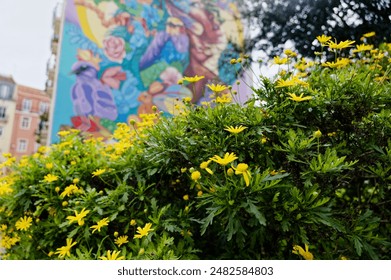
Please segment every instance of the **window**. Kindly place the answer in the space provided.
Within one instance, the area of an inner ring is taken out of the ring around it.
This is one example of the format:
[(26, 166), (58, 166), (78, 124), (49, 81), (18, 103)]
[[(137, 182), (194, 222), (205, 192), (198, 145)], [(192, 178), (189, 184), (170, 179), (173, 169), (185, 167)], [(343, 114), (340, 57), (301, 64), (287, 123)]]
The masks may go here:
[(21, 121), (20, 126), (22, 129), (28, 129), (30, 128), (31, 118), (29, 117), (22, 117)]
[(6, 116), (6, 107), (2, 106), (0, 106), (0, 119), (4, 119)]
[(40, 115), (44, 113), (49, 111), (49, 103), (45, 102), (40, 102), (39, 107), (39, 113)]
[(28, 141), (25, 139), (18, 139), (17, 146), (17, 152), (26, 152), (27, 150), (28, 145)]
[(28, 99), (23, 99), (22, 104), (22, 110), (25, 111), (30, 111), (32, 106), (32, 100)]
[(5, 99), (10, 99), (11, 95), (11, 91), (9, 86), (5, 85), (1, 85), (0, 88), (0, 98)]

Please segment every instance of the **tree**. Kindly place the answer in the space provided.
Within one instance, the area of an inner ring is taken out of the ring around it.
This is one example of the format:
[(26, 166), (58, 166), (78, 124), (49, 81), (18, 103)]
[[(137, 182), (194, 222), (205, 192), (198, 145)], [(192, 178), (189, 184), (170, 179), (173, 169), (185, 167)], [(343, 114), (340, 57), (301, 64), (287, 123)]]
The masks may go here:
[(375, 32), (376, 36), (371, 38), (370, 42), (375, 44), (389, 40), (391, 35), (391, 0), (265, 0), (261, 1), (244, 1), (243, 9), (244, 17), (251, 30), (251, 35), (247, 42), (247, 51), (256, 50), (261, 50), (266, 52), (270, 57), (280, 53), (283, 48), (285, 43), (290, 41), (294, 44), (294, 48), (304, 56), (313, 57), (316, 46), (314, 43), (316, 36), (324, 34), (331, 36), (337, 40), (354, 40), (359, 43), (363, 34), (370, 32)]

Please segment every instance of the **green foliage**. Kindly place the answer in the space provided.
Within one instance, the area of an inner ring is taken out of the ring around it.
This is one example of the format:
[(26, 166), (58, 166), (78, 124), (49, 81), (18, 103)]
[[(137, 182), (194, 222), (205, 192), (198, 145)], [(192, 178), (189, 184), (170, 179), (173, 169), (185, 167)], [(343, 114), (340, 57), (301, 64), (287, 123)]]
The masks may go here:
[[(314, 57), (314, 53), (315, 47), (313, 43), (313, 39), (320, 34), (325, 33), (339, 40), (344, 40), (349, 39), (359, 41), (363, 34), (371, 32), (375, 32), (379, 36), (371, 38), (371, 43), (378, 44), (390, 37), (391, 33), (390, 25), (391, 21), (389, 17), (391, 6), (391, 1), (369, 1), (355, 0), (351, 1), (333, 0), (302, 0), (298, 1), (282, 0), (265, 0), (261, 1), (242, 1), (241, 7), (243, 12), (244, 18), (250, 26), (256, 26), (250, 37), (247, 41), (248, 48), (265, 51), (269, 56), (273, 56), (281, 52), (286, 42), (293, 42), (296, 50), (306, 57)], [(353, 16), (355, 20), (351, 20)]]
[[(167, 119), (158, 113), (143, 116), (140, 122), (119, 125), (114, 133), (115, 141), (104, 142), (73, 131), (59, 132), (61, 141), (48, 148), (42, 148), (35, 154), (17, 161), (9, 155), (1, 165), (5, 171), (0, 182), (0, 230), (3, 237), (1, 243), (7, 252), (1, 257), (11, 259), (88, 259), (113, 258), (140, 259), (298, 259), (297, 253), (303, 258), (330, 259), (390, 259), (390, 251), (391, 151), (391, 92), (389, 57), (390, 45), (383, 44), (376, 52), (356, 55), (343, 65), (335, 68), (325, 64), (323, 58), (305, 70), (291, 70), (302, 59), (292, 56), (274, 79), (261, 78), (260, 85), (253, 85), (254, 96), (244, 105), (225, 102), (230, 98), (237, 98), (233, 89), (198, 107), (185, 100), (175, 105), (176, 115)], [(298, 245), (309, 246), (310, 253), (300, 253)], [(337, 61), (342, 52), (335, 52)]]

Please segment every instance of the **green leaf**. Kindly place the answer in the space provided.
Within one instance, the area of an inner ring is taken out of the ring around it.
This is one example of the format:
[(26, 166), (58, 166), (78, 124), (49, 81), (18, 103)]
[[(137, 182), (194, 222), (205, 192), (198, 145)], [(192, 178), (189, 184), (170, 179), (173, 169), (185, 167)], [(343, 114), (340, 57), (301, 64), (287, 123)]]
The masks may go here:
[(266, 219), (265, 217), (258, 209), (253, 203), (249, 202), (247, 202), (247, 206), (248, 206), (246, 209), (248, 213), (253, 214), (256, 218), (258, 220), (259, 224), (266, 226)]
[(362, 252), (363, 245), (360, 238), (356, 236), (351, 237), (353, 238), (354, 245), (356, 252), (358, 256), (361, 256)]

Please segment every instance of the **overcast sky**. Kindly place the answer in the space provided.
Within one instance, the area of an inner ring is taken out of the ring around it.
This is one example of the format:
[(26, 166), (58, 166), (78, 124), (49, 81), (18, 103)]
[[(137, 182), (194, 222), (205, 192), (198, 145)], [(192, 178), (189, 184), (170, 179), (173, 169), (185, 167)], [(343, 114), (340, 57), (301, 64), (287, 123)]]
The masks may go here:
[(14, 80), (19, 84), (44, 90), (46, 79), (46, 66), (51, 54), (50, 47), (50, 41), (53, 33), (52, 26), (53, 11), (57, 4), (64, 2), (61, 0), (0, 0), (0, 74), (13, 76)]

